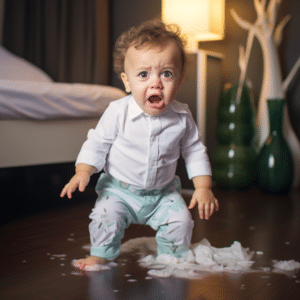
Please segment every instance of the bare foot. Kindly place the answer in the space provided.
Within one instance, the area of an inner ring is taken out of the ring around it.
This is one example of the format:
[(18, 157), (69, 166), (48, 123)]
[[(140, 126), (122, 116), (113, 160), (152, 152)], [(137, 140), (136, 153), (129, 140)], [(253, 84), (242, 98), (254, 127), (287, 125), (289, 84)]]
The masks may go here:
[(85, 266), (93, 266), (97, 264), (101, 264), (104, 265), (108, 264), (108, 261), (105, 259), (100, 257), (94, 256), (90, 256), (84, 259), (81, 259), (76, 262), (75, 267), (81, 270), (84, 270)]

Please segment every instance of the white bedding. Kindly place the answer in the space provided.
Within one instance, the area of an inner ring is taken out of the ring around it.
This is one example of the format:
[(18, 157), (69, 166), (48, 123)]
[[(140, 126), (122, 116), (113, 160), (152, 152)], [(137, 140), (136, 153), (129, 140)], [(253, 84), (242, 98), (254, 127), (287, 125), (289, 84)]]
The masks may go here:
[(110, 102), (125, 96), (126, 94), (120, 89), (108, 86), (87, 84), (70, 84), (50, 82), (40, 82), (16, 80), (0, 80), (0, 119), (33, 119), (40, 120), (60, 118), (93, 117), (100, 117)]
[(71, 118), (100, 117), (110, 102), (126, 95), (122, 90), (113, 87), (93, 84), (67, 83), (56, 83), (44, 72), (29, 62), (11, 53), (0, 45), (0, 119), (32, 119), (39, 120), (63, 118)]
[(53, 80), (43, 71), (34, 65), (22, 58), (15, 55), (0, 45), (0, 79), (7, 80), (25, 80), (29, 81), (48, 82), (53, 82)]

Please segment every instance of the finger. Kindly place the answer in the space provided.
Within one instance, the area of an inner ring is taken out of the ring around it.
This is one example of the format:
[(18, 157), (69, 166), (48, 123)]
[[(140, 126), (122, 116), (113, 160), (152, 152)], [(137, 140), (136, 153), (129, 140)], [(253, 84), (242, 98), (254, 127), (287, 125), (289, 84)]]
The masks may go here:
[(78, 189), (81, 193), (82, 192), (85, 190), (86, 184), (85, 184), (81, 182), (79, 185)]
[(83, 181), (82, 180), (79, 184), (79, 191), (82, 192), (84, 191), (86, 186), (87, 186), (87, 183)]
[(67, 194), (69, 199), (73, 198), (72, 197), (72, 193), (76, 190), (77, 186), (77, 184), (72, 184), (74, 185), (70, 185), (68, 188)]
[(211, 217), (214, 212), (216, 207), (215, 208), (215, 203), (211, 203), (210, 206), (210, 215)]
[(67, 195), (70, 200), (72, 197), (72, 193), (74, 190), (73, 191), (69, 189), (67, 192)]
[(193, 209), (195, 206), (197, 202), (198, 201), (194, 198), (193, 197), (190, 203), (189, 208), (189, 209)]
[(60, 197), (64, 197), (65, 195), (65, 187), (61, 192)]
[(210, 213), (210, 206), (211, 205), (207, 204), (205, 206), (205, 219), (208, 220), (211, 214)]
[(219, 209), (219, 203), (217, 199), (215, 197), (215, 208), (217, 212)]
[(204, 210), (204, 205), (203, 204), (199, 204), (198, 207), (200, 219), (204, 219), (204, 213), (205, 215)]
[(60, 195), (60, 197), (64, 197), (66, 194), (67, 190), (67, 186), (66, 184), (62, 191)]

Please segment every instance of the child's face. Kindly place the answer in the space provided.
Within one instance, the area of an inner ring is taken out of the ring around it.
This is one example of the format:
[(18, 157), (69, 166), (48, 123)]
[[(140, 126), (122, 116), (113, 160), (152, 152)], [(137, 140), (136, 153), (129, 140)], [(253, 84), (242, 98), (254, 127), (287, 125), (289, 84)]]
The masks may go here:
[(124, 68), (125, 72), (121, 73), (121, 77), (125, 86), (126, 92), (131, 92), (136, 102), (145, 113), (149, 115), (156, 115), (161, 113), (167, 109), (170, 104), (174, 99), (183, 78), (181, 55), (180, 50), (173, 41), (170, 41), (161, 46), (146, 45), (138, 50), (133, 46), (129, 47), (125, 55)]

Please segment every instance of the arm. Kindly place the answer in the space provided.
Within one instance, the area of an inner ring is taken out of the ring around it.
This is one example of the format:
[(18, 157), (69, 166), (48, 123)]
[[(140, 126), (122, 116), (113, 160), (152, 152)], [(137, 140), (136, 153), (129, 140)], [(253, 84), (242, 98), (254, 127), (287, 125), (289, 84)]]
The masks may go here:
[(74, 176), (71, 179), (68, 184), (66, 184), (62, 191), (60, 195), (60, 197), (64, 197), (66, 194), (70, 200), (72, 197), (72, 193), (78, 188), (80, 192), (83, 192), (88, 184), (90, 179), (90, 176), (98, 170), (94, 167), (86, 164), (80, 163), (76, 166), (76, 172)]
[(213, 193), (211, 189), (212, 187), (212, 181), (211, 176), (207, 175), (202, 175), (204, 176), (197, 176), (192, 178), (194, 184), (195, 190), (192, 197), (189, 207), (189, 209), (193, 209), (198, 202), (198, 207), (200, 218), (200, 219), (204, 219), (205, 217), (206, 221), (212, 215), (215, 210), (218, 211), (219, 209), (219, 204), (217, 199), (215, 198)]
[(214, 211), (219, 209), (219, 205), (217, 200), (214, 196), (211, 189), (212, 187), (211, 167), (207, 153), (206, 148), (202, 143), (200, 139), (197, 126), (194, 121), (189, 110), (186, 126), (186, 133), (182, 139), (182, 143), (181, 152), (185, 162), (189, 179), (192, 179), (194, 184), (195, 190), (189, 206), (189, 210), (195, 207), (198, 202), (198, 206), (199, 214), (201, 219), (207, 219), (211, 216)]
[(116, 122), (117, 118), (116, 112), (119, 112), (113, 101), (106, 110), (100, 120), (95, 129), (88, 130), (88, 139), (84, 142), (76, 161), (76, 174), (71, 179), (68, 184), (66, 184), (62, 191), (60, 196), (63, 197), (66, 195), (70, 198), (72, 197), (72, 193), (78, 188), (80, 192), (84, 191), (89, 182), (91, 175), (102, 170), (105, 164), (105, 159), (111, 145), (116, 138), (117, 130)]

